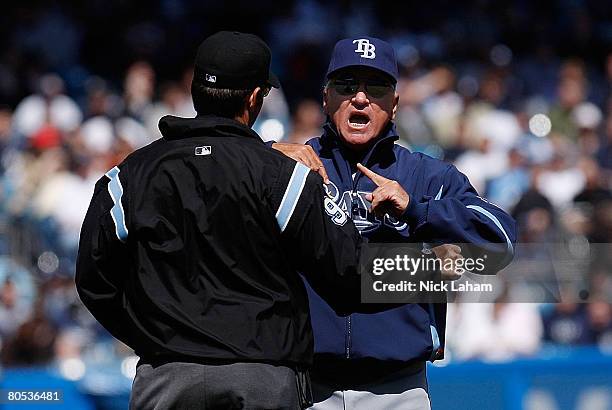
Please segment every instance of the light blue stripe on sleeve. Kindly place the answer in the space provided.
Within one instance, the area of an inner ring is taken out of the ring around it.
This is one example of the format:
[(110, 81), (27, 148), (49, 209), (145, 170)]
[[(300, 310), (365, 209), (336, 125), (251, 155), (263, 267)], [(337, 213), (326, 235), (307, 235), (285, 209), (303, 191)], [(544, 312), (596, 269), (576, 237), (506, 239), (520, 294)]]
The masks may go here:
[(437, 352), (441, 345), (438, 333), (436, 327), (432, 325), (430, 325), (430, 330), (432, 338), (432, 358), (435, 358)]
[(284, 231), (291, 217), (298, 202), (310, 169), (306, 166), (298, 162), (295, 166), (280, 205), (276, 214), (276, 218), (281, 231), (282, 233)]
[(441, 185), (441, 186), (435, 198), (433, 199), (436, 200), (440, 200), (442, 196), (442, 192), (444, 187), (444, 185)]
[(115, 225), (116, 234), (119, 240), (123, 242), (127, 239), (128, 231), (125, 221), (125, 213), (121, 201), (123, 190), (119, 176), (120, 169), (116, 166), (105, 174), (110, 180), (108, 187), (108, 191), (114, 203), (114, 204), (110, 212)]
[(513, 245), (511, 241), (498, 218), (490, 212), (483, 208), (479, 206), (475, 205), (467, 205), (467, 208), (471, 209), (480, 213), (486, 216), (493, 221), (496, 226), (500, 229), (504, 236), (507, 242), (508, 251), (512, 254), (514, 253)]
[(433, 304), (429, 302), (428, 307), (428, 312), (431, 324), (430, 325), (430, 331), (432, 339), (432, 353), (430, 359), (435, 359), (437, 352), (441, 345), (439, 337), (436, 326), (435, 313)]
[[(432, 251), (431, 252), (432, 247), (431, 244), (423, 242), (423, 250), (426, 251), (428, 252), (426, 253), (431, 253)], [(442, 184), (437, 194), (434, 199), (436, 201), (440, 200), (442, 196), (442, 192), (444, 187)]]

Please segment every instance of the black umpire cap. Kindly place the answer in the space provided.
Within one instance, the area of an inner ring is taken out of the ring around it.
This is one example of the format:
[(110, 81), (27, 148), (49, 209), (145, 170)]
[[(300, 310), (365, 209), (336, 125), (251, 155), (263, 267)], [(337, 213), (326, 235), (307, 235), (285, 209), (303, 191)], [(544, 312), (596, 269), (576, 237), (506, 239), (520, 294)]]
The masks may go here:
[(237, 32), (221, 31), (207, 38), (200, 44), (195, 61), (194, 76), (208, 87), (228, 89), (250, 89), (260, 86), (280, 87), (279, 81), (275, 74), (270, 70), (271, 52), (266, 43), (256, 35)]

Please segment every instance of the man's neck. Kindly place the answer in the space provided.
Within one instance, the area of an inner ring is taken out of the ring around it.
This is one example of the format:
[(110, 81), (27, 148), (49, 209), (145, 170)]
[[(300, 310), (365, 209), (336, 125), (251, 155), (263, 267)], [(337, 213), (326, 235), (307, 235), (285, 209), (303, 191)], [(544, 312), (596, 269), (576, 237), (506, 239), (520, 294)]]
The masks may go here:
[(235, 120), (240, 123), (248, 127), (250, 127), (249, 122), (249, 115), (248, 111), (244, 110), (241, 114), (235, 116), (234, 119)]

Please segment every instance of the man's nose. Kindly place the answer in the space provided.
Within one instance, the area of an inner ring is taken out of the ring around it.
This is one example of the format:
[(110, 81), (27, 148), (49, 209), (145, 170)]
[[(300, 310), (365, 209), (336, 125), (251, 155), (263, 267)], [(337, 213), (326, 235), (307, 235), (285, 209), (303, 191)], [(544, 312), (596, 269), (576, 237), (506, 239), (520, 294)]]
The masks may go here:
[(369, 100), (368, 99), (367, 95), (364, 90), (361, 89), (361, 86), (360, 88), (357, 92), (353, 98), (353, 102), (357, 104), (367, 104)]

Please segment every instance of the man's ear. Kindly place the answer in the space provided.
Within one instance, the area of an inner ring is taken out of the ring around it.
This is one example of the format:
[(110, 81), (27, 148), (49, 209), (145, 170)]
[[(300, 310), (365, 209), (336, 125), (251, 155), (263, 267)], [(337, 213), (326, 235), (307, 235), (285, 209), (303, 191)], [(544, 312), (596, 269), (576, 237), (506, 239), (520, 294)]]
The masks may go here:
[(256, 87), (248, 97), (246, 101), (247, 105), (247, 110), (245, 114), (248, 114), (247, 121), (249, 126), (252, 126), (255, 122), (262, 108), (263, 104), (264, 96), (263, 89), (260, 87)]
[(248, 106), (250, 110), (254, 110), (257, 106), (259, 104), (263, 104), (263, 91), (260, 87), (256, 87), (249, 96), (247, 100)]
[(391, 120), (395, 119), (396, 114), (399, 104), (399, 100), (400, 98), (398, 93), (396, 91), (395, 93), (393, 103), (392, 115)]

